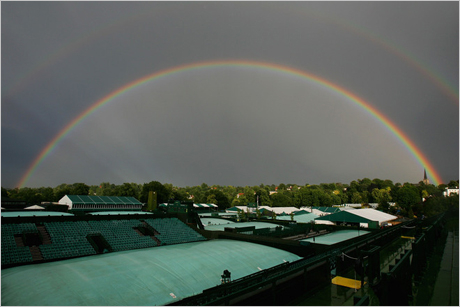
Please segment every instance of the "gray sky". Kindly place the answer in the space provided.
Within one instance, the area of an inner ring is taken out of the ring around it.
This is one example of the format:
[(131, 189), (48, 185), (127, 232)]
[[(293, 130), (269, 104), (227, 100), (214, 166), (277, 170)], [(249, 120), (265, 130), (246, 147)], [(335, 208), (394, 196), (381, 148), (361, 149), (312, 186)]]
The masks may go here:
[(396, 182), (417, 182), (423, 179), (423, 165), (381, 121), (341, 93), (311, 80), (279, 70), (250, 66), (218, 66), (177, 72), (151, 81), (125, 92), (86, 117), (58, 142), (52, 151), (29, 173), (35, 159), (69, 123), (105, 96), (131, 82), (162, 70), (203, 61), (235, 60), (264, 62), (302, 71), (330, 82), (360, 97), (394, 123), (420, 150), (444, 182), (458, 179), (459, 143), (458, 79), (459, 73), (459, 2), (437, 2), (83, 2), (1, 2), (2, 56), (1, 146), (2, 187), (14, 187), (28, 174), (23, 186), (36, 187), (81, 182), (88, 184), (161, 181), (179, 186), (210, 184), (243, 186), (257, 184), (343, 182), (364, 178), (390, 179)]

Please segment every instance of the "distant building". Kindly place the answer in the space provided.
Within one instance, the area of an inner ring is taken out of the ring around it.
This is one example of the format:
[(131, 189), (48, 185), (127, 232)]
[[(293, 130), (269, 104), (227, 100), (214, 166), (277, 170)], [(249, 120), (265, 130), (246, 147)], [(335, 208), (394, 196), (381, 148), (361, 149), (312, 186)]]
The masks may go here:
[(427, 177), (426, 173), (426, 169), (424, 169), (424, 179), (422, 181), (425, 185), (429, 185), (430, 183), (429, 179)]
[(28, 206), (29, 206), (25, 200), (14, 199), (6, 197), (2, 197), (1, 200), (1, 205), (2, 209), (13, 210), (21, 210)]
[(450, 194), (455, 194), (459, 195), (459, 188), (457, 187), (453, 188), (446, 188), (446, 189), (443, 193), (444, 196), (447, 197), (452, 195)]
[(103, 196), (81, 195), (66, 195), (59, 200), (59, 204), (68, 206), (69, 210), (76, 211), (86, 211), (123, 210), (123, 211), (127, 210), (140, 211), (142, 208), (142, 204), (136, 199), (132, 197), (118, 196)]

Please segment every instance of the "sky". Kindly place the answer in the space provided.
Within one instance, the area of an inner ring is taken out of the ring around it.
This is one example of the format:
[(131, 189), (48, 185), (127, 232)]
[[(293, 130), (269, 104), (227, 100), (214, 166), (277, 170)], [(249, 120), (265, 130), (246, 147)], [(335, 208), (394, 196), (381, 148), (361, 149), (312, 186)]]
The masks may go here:
[(26, 2), (1, 2), (1, 187), (54, 187), (60, 184), (82, 182), (92, 186), (106, 182), (117, 184), (131, 182), (143, 184), (154, 180), (181, 187), (208, 184), (238, 186), (287, 183), (300, 185), (339, 182), (345, 183), (364, 178), (416, 183), (422, 180), (425, 168), (431, 182), (445, 183), (458, 179), (459, 169), (459, 6), (457, 2), (181, 2)]

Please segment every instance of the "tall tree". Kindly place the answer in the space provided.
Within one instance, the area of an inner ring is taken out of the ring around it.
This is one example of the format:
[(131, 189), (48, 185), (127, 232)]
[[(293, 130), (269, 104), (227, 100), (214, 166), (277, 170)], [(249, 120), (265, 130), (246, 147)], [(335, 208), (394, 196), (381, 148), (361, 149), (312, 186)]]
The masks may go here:
[(169, 190), (164, 187), (160, 182), (156, 181), (151, 181), (153, 182), (145, 183), (143, 186), (139, 199), (139, 201), (143, 203), (147, 203), (148, 199), (148, 195), (149, 191), (153, 191), (156, 192), (158, 205), (159, 204), (164, 203), (168, 201), (170, 196), (170, 194)]
[(71, 191), (72, 195), (88, 195), (89, 193), (89, 186), (83, 183), (74, 183), (71, 187)]
[(395, 201), (398, 205), (408, 213), (411, 209), (412, 211), (412, 206), (414, 206), (418, 203), (421, 202), (421, 197), (418, 190), (415, 186), (406, 183), (403, 187), (398, 190)]

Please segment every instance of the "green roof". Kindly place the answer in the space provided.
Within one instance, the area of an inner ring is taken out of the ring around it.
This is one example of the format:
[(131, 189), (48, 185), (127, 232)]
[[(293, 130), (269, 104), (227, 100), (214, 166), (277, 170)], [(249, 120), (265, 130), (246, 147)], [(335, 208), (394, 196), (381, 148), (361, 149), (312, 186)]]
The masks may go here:
[(110, 205), (126, 204), (131, 205), (141, 205), (143, 204), (133, 197), (119, 196), (105, 196), (85, 195), (66, 195), (72, 202), (72, 204), (97, 204), (101, 205), (105, 204)]
[(60, 261), (15, 267), (1, 270), (2, 295), (1, 300), (2, 305), (71, 306), (149, 306), (169, 304), (189, 296), (201, 293), (205, 289), (219, 285), (222, 273), (226, 269), (231, 272), (231, 278), (234, 280), (283, 263), (287, 261), (292, 262), (302, 258), (294, 254), (278, 249), (253, 243), (230, 240), (213, 240), (206, 241), (103, 254)]
[(313, 207), (311, 208), (316, 209), (323, 212), (333, 213), (341, 211), (339, 208), (333, 207)]
[(321, 217), (320, 217), (315, 220), (326, 220), (334, 222), (339, 222), (358, 223), (369, 223), (369, 221), (373, 221), (364, 217), (359, 216), (355, 214), (349, 213), (349, 212), (345, 210), (346, 211), (342, 211), (328, 215)]

